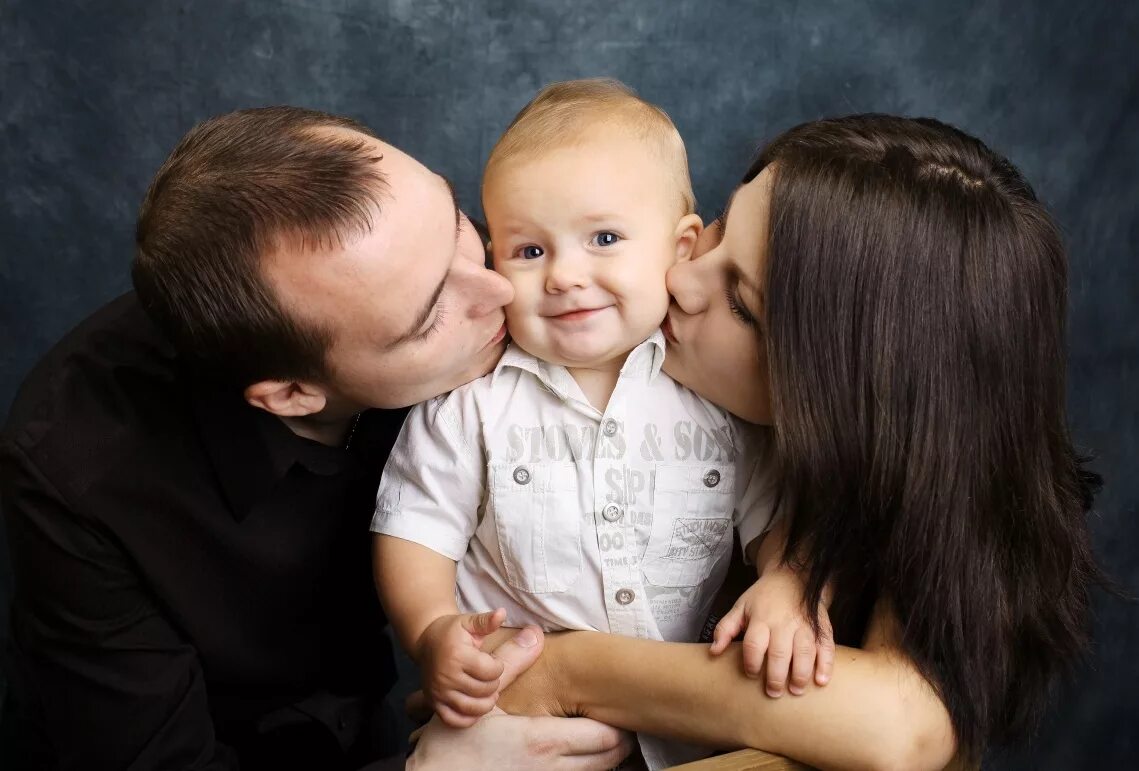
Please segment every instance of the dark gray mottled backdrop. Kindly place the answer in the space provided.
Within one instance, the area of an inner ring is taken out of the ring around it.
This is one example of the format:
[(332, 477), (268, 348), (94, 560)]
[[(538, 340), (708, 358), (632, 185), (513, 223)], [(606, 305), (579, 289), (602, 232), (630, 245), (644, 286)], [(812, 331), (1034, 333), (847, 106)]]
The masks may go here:
[[(1139, 473), (1139, 279), (1136, 180), (1139, 176), (1139, 72), (1133, 58), (1139, 38), (1139, 3), (1104, 0), (1012, 2), (727, 2), (723, 0), (480, 2), (316, 0), (224, 2), (0, 0), (0, 408), (2, 417), (24, 372), (59, 335), (100, 304), (127, 288), (133, 221), (144, 187), (166, 153), (197, 120), (240, 107), (290, 102), (354, 116), (455, 181), (464, 203), (476, 213), (480, 167), (493, 141), (519, 107), (549, 80), (595, 75), (620, 77), (671, 113), (688, 143), (696, 190), (706, 215), (719, 207), (758, 141), (807, 118), (870, 110), (938, 116), (980, 136), (1021, 166), (1068, 233), (1072, 256), (1071, 419), (1078, 441), (1096, 450), (1108, 484), (1093, 527), (1104, 563), (1127, 588), (1139, 587)], [(1052, 769), (1135, 767), (1139, 695), (1139, 621), (1134, 606), (1099, 597), (1095, 657), (1063, 695), (1032, 750), (992, 759), (991, 767)]]

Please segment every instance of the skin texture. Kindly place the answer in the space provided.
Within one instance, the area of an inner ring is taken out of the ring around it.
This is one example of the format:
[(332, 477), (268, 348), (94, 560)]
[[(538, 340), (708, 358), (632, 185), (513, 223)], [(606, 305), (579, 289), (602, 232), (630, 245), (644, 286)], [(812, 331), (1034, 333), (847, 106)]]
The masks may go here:
[(804, 612), (803, 579), (799, 571), (782, 560), (786, 535), (782, 519), (761, 539), (757, 539), (748, 549), (749, 558), (757, 564), (759, 580), (743, 593), (715, 627), (710, 652), (714, 655), (721, 655), (737, 636), (744, 633), (741, 647), (744, 673), (751, 678), (764, 678), (766, 694), (774, 699), (782, 696), (785, 688), (793, 695), (802, 695), (812, 678), (818, 686), (826, 685), (833, 671), (835, 648), (827, 606), (830, 593), (818, 607), (820, 629), (817, 637)]
[[(386, 176), (387, 190), (380, 198), (371, 233), (315, 253), (282, 246), (262, 262), (267, 281), (287, 308), (298, 317), (332, 329), (333, 343), (326, 360), (329, 377), (323, 382), (261, 381), (245, 389), (248, 402), (279, 416), (297, 434), (328, 444), (342, 443), (354, 415), (364, 408), (405, 406), (441, 394), (490, 371), (505, 349), (504, 305), (514, 297), (509, 281), (485, 267), (485, 249), (473, 226), (457, 208), (449, 184), (408, 155), (381, 141), (363, 136)], [(567, 721), (510, 716), (500, 712), (461, 733), (437, 723), (423, 736), (408, 766), (423, 769), (496, 767), (590, 769), (611, 769), (632, 747), (625, 733), (589, 720)], [(515, 655), (515, 669), (472, 648), (482, 680), (491, 684), (487, 698), (493, 704), (498, 689), (532, 661), (540, 647), (530, 646), (523, 655)], [(437, 593), (454, 607), (449, 588)], [(454, 563), (448, 561), (453, 588)]]
[(771, 186), (771, 170), (765, 170), (753, 181), (740, 187), (733, 195), (725, 219), (706, 228), (691, 259), (681, 261), (668, 272), (667, 283), (674, 300), (664, 327), (668, 344), (664, 370), (674, 379), (750, 423), (771, 424), (771, 414), (766, 353), (757, 334), (763, 311), (763, 297), (759, 282), (766, 258), (767, 212)]
[[(762, 684), (746, 676), (744, 646), (732, 643), (717, 657), (704, 645), (654, 642), (581, 631), (548, 637), (545, 655), (498, 699), (506, 710), (523, 714), (584, 715), (627, 729), (657, 733), (722, 748), (755, 747), (777, 752), (821, 768), (943, 768), (955, 754), (956, 743), (948, 712), (932, 688), (897, 647), (897, 620), (888, 607), (877, 607), (862, 648), (836, 648), (834, 668), (826, 688), (805, 684), (800, 697), (773, 699)], [(744, 419), (759, 423), (771, 422), (766, 359), (756, 334), (755, 319), (762, 318), (762, 288), (757, 284), (764, 264), (770, 177), (767, 171), (736, 191), (723, 228), (711, 226), (699, 242), (692, 259), (678, 263), (667, 276), (675, 302), (669, 312), (669, 347), (665, 368), (676, 379)]]
[(329, 375), (325, 382), (262, 381), (246, 390), (247, 400), (287, 419), (297, 432), (307, 436), (325, 424), (343, 425), (351, 415), (367, 407), (391, 408), (409, 405), (440, 394), (489, 372), (505, 349), (503, 307), (514, 294), (508, 280), (486, 268), (483, 244), (472, 225), (457, 208), (448, 182), (393, 146), (367, 137), (387, 179), (387, 192), (381, 195), (372, 231), (350, 242), (315, 254), (284, 245), (262, 263), (267, 279), (286, 307), (300, 318), (332, 329), (333, 343), (326, 357)]
[(547, 636), (545, 654), (498, 698), (500, 707), (514, 714), (585, 716), (621, 728), (673, 737), (722, 749), (753, 747), (779, 753), (822, 769), (942, 769), (950, 762), (956, 749), (949, 715), (929, 685), (894, 646), (896, 631), (887, 608), (879, 610), (862, 648), (837, 647), (834, 672), (826, 688), (808, 687), (801, 697), (774, 699), (766, 695), (761, 684), (742, 675), (743, 651), (741, 644), (731, 644), (722, 656), (712, 656), (705, 645), (650, 641), (591, 632), (575, 632)]
[(658, 328), (670, 302), (664, 278), (669, 267), (690, 254), (701, 228), (700, 219), (681, 210), (674, 180), (656, 154), (634, 136), (619, 128), (596, 128), (578, 143), (534, 156), (524, 156), (497, 164), (484, 182), (484, 203), (490, 228), (495, 267), (514, 285), (514, 301), (505, 309), (512, 340), (540, 359), (566, 366), (595, 406), (604, 408), (627, 354)]
[[(628, 733), (586, 718), (543, 717), (520, 719), (496, 708), (470, 728), (455, 728), (445, 725), (437, 715), (412, 737), (417, 740), (406, 767), (420, 771), (449, 771), (457, 768), (480, 769), (559, 769), (563, 771), (597, 771), (614, 768), (632, 749), (634, 739)], [(543, 650), (544, 636), (536, 626), (519, 630), (502, 630), (494, 636), (494, 661), (500, 666), (502, 686), (510, 684), (521, 672), (530, 667)], [(425, 720), (429, 713), (421, 709), (420, 713)]]

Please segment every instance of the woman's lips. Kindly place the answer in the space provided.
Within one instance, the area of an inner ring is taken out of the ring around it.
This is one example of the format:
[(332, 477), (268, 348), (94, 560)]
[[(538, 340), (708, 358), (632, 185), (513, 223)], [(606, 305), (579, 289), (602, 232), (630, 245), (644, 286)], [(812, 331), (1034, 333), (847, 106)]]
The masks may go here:
[(660, 328), (668, 342), (675, 346), (678, 342), (673, 332), (670, 316), (666, 314)]

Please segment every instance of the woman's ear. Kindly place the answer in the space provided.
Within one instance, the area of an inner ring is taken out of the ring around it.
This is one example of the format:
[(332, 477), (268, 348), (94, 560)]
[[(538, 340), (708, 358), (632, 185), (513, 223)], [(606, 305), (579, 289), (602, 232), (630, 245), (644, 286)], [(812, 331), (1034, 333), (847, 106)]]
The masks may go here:
[(327, 403), (327, 396), (321, 387), (306, 382), (296, 381), (264, 380), (252, 384), (246, 387), (243, 393), (246, 403), (280, 417), (303, 417), (315, 414), (323, 410)]
[(676, 262), (691, 260), (697, 240), (704, 228), (701, 218), (695, 214), (688, 214), (680, 220), (674, 232), (674, 236), (676, 244)]

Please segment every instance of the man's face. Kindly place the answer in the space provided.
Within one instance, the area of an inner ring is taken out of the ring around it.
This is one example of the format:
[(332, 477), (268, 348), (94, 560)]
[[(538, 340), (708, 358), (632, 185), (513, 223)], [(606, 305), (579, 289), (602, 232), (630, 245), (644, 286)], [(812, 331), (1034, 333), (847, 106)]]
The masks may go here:
[(680, 195), (657, 157), (635, 138), (608, 131), (573, 146), (553, 150), (533, 159), (508, 160), (484, 181), (484, 203), (490, 228), (496, 269), (511, 280), (516, 299), (506, 310), (512, 339), (533, 356), (570, 367), (619, 368), (627, 353), (658, 328), (669, 304), (664, 273), (676, 261)]
[(459, 211), (449, 183), (397, 148), (369, 137), (388, 183), (370, 234), (326, 251), (283, 250), (263, 262), (266, 277), (286, 309), (300, 319), (331, 329), (333, 342), (326, 356), (327, 381), (321, 384), (336, 410), (406, 406), (438, 395), (489, 372), (503, 353), (505, 332), (503, 306), (511, 301), (514, 293), (508, 281), (485, 267), (483, 244), (469, 220)]

